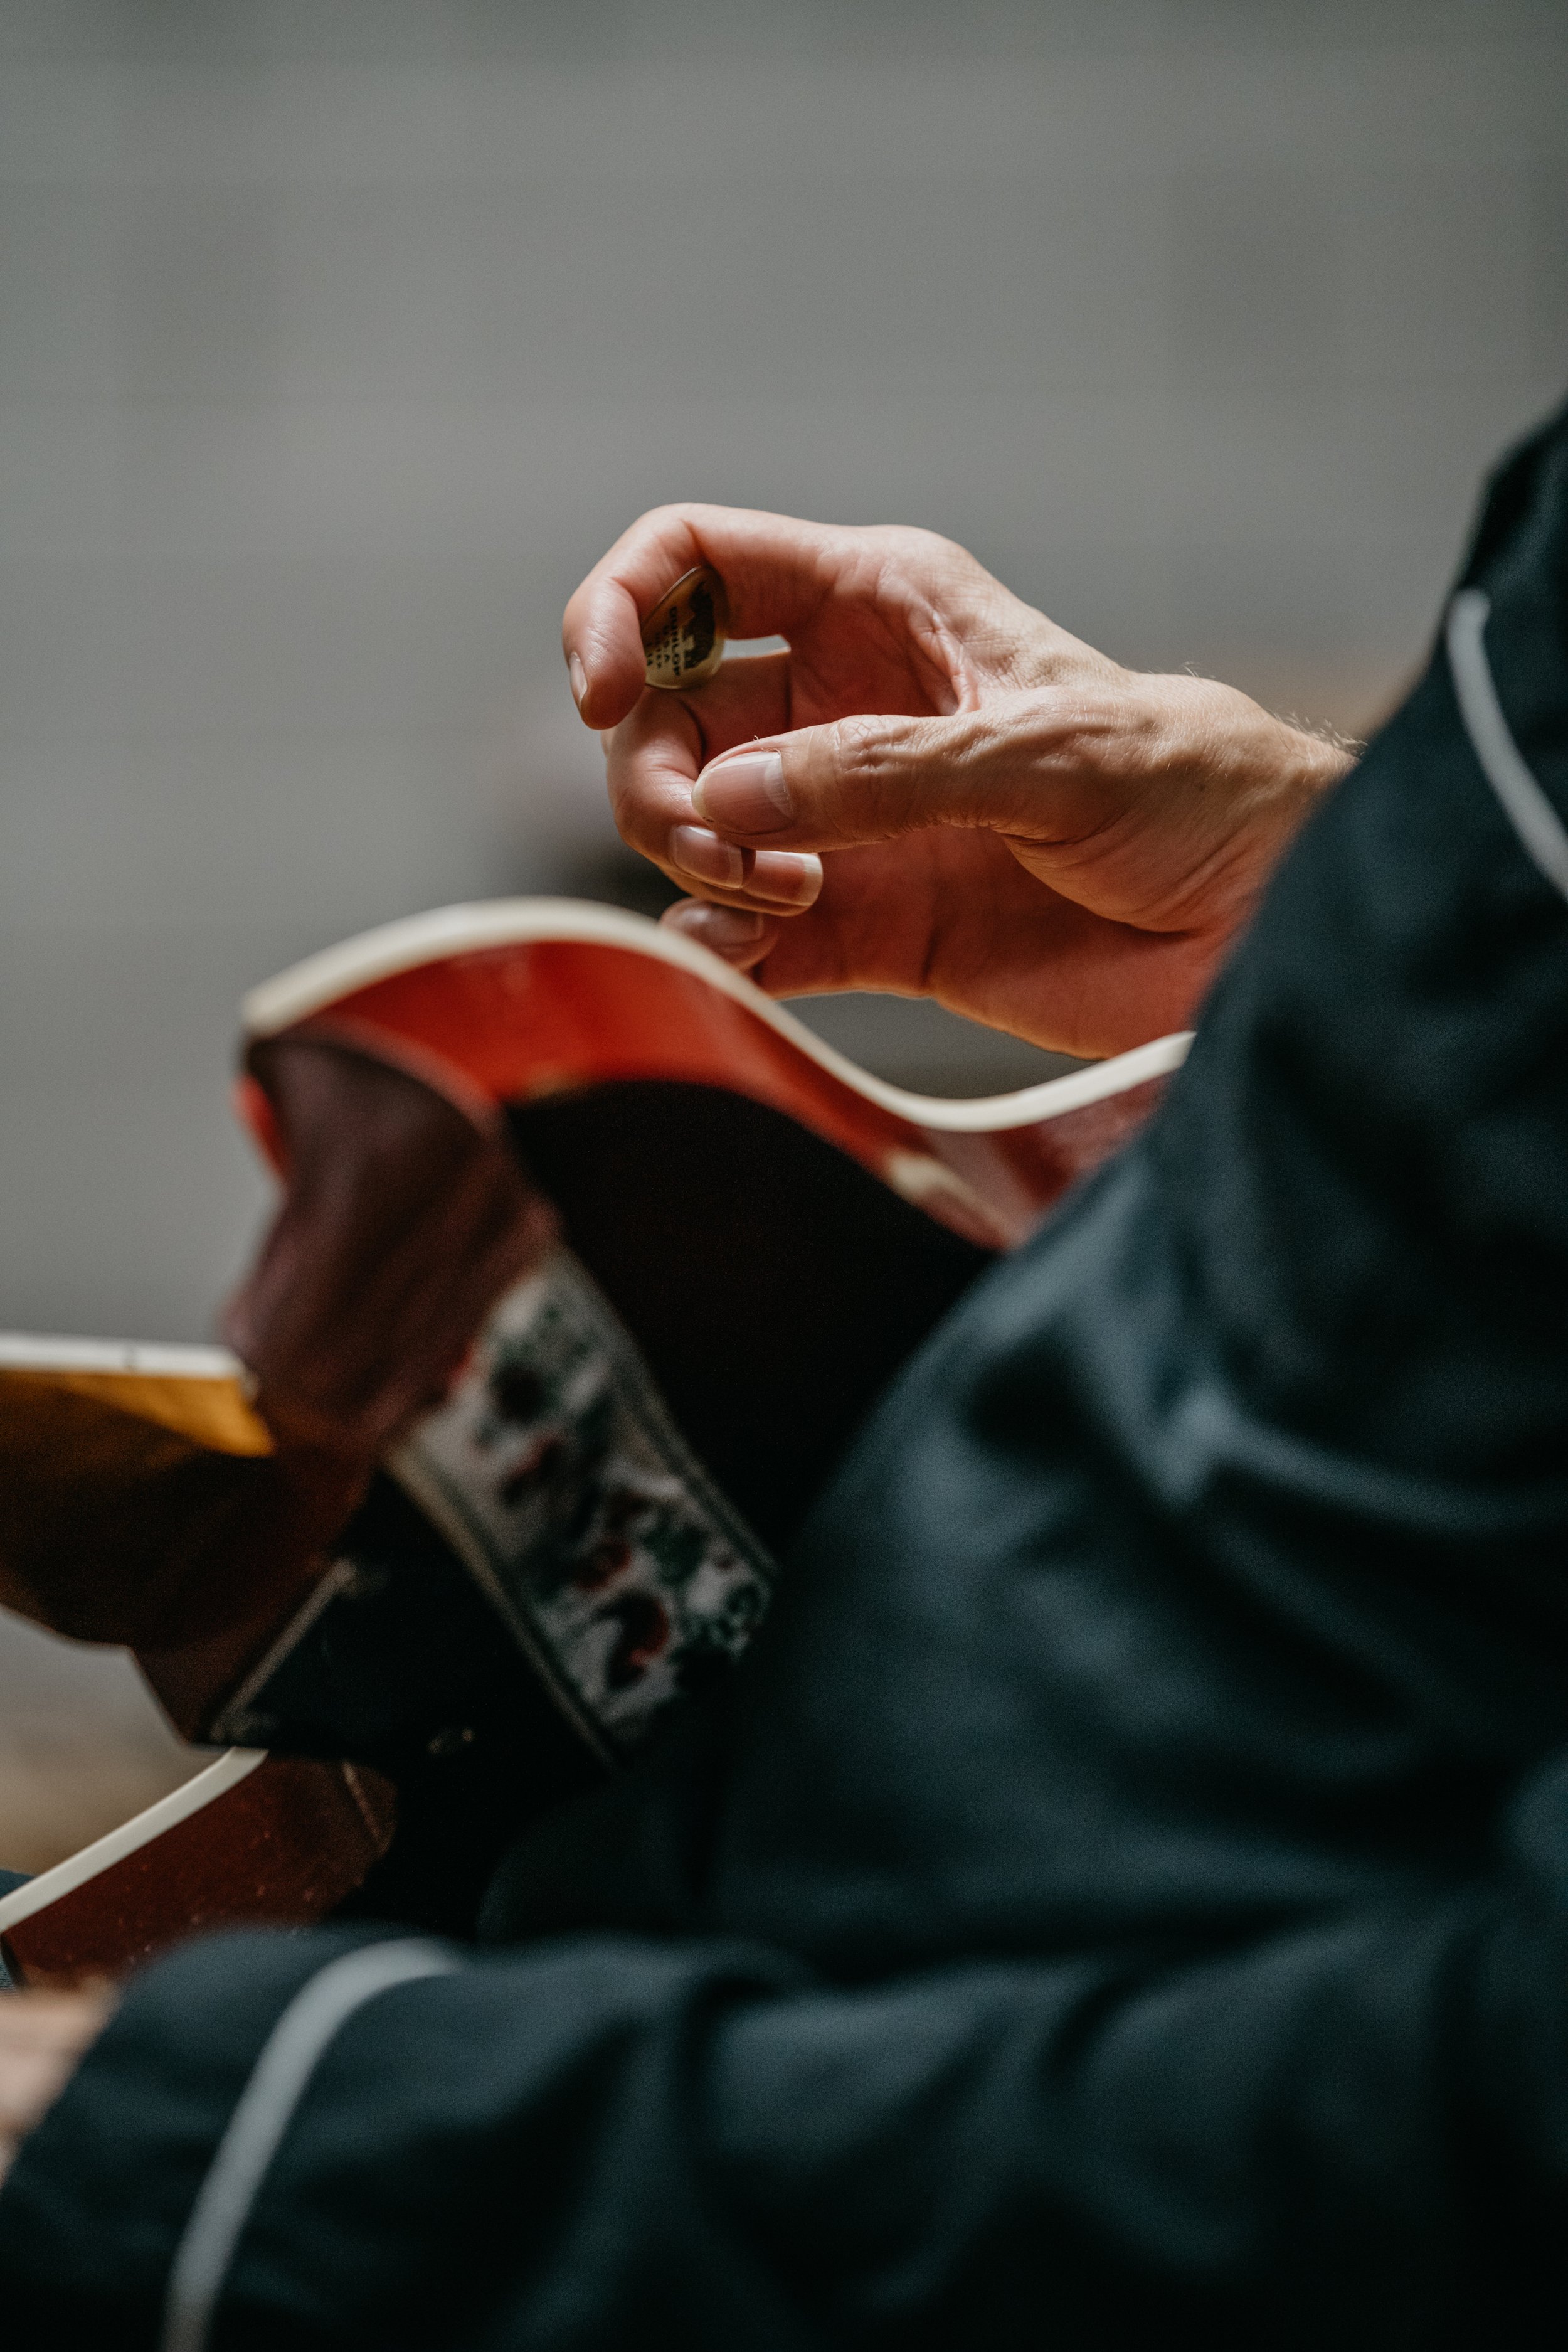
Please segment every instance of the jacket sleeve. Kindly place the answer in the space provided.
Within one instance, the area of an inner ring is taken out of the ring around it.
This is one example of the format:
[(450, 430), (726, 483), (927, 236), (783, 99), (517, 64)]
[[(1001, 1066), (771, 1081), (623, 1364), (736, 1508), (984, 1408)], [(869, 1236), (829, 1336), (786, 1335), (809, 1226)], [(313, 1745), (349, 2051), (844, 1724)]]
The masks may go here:
[(765, 1949), (601, 1937), (444, 1961), (358, 2002), (324, 2042), (277, 2128), (275, 2150), (240, 2204), (207, 2312), (170, 2321), (165, 2307), (230, 2118), (329, 1969), (375, 1943), (340, 1933), (225, 1937), (193, 1946), (149, 1969), (19, 2158), (0, 2200), (0, 2273), (9, 2320), (47, 2319), (56, 2340), (196, 2347), (683, 2347), (688, 2352), (821, 2346), (1084, 2347), (1199, 2337), (1207, 2345), (1521, 2346), (1561, 2340), (1560, 2260), (1568, 2178), (1568, 1919), (1517, 1879), (1498, 1881), (1134, 1973), (1105, 1958), (965, 1965), (871, 1988), (831, 1988)]

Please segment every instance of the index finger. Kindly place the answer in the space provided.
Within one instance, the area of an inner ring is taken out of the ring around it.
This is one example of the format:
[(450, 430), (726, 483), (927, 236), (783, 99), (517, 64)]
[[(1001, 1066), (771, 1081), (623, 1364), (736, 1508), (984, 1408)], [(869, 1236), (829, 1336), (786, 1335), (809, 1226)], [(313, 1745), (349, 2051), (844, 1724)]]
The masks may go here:
[(627, 716), (643, 689), (645, 670), (640, 622), (681, 575), (700, 563), (718, 571), (727, 591), (732, 633), (737, 636), (791, 635), (821, 605), (830, 592), (845, 534), (841, 530), (763, 511), (685, 503), (654, 509), (639, 519), (590, 572), (568, 603), (563, 622), (563, 645), (580, 715), (596, 730), (612, 728)]

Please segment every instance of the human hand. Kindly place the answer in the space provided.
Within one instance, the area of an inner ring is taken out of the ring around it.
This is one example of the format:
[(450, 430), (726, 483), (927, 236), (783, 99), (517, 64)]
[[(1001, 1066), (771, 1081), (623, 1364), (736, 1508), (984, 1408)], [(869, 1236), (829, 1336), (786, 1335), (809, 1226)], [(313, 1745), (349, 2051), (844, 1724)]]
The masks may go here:
[[(830, 527), (751, 511), (683, 505), (644, 515), (591, 572), (569, 604), (562, 633), (580, 713), (606, 737), (611, 801), (626, 840), (695, 895), (665, 916), (780, 996), (855, 988), (933, 996), (954, 1010), (1065, 1052), (1101, 1055), (1186, 1024), (1218, 960), (1313, 801), (1351, 765), (1350, 753), (1270, 716), (1238, 691), (1201, 678), (1127, 671), (1020, 603), (959, 547), (921, 530)], [(702, 690), (675, 695), (645, 689), (639, 621), (679, 573), (707, 562), (725, 578), (736, 635), (783, 635), (788, 653), (727, 662)]]
[(63, 2088), (83, 2053), (108, 2021), (113, 2000), (107, 1987), (97, 1986), (68, 1991), (34, 1991), (0, 1995), (0, 2181), (4, 2179), (22, 2138), (34, 2127)]

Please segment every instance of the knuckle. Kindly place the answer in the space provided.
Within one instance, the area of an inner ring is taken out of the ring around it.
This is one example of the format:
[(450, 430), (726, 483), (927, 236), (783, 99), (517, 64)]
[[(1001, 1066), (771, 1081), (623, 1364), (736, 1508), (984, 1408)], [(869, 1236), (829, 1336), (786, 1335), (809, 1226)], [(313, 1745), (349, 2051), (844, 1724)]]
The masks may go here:
[[(831, 783), (843, 792), (845, 804), (840, 824), (846, 835), (858, 835), (884, 825), (894, 830), (907, 803), (912, 782), (912, 751), (918, 759), (918, 743), (907, 721), (890, 722), (883, 717), (854, 713), (834, 721), (829, 729)], [(839, 813), (831, 801), (825, 814), (832, 822)]]
[(696, 539), (703, 518), (713, 511), (699, 502), (687, 500), (666, 502), (647, 510), (639, 519), (626, 537), (634, 543), (659, 542), (667, 541), (692, 541)]
[(877, 533), (888, 556), (895, 561), (902, 569), (927, 580), (991, 582), (992, 576), (973, 554), (959, 542), (945, 535), (920, 527), (896, 526)]
[(692, 509), (686, 503), (672, 501), (663, 503), (646, 510), (640, 516), (632, 530), (639, 531), (656, 529), (675, 522), (685, 521), (688, 517)]
[(887, 778), (893, 767), (885, 721), (870, 715), (854, 714), (840, 719), (830, 727), (831, 764), (837, 779), (864, 788), (874, 788)]

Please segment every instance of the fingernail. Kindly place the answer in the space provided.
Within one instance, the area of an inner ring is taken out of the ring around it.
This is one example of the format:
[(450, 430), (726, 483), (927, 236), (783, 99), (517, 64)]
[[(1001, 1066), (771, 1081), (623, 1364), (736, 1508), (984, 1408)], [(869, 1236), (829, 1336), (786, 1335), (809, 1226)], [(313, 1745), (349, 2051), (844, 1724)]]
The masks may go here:
[(821, 860), (814, 854), (759, 851), (752, 855), (750, 873), (747, 874), (742, 886), (747, 893), (794, 907), (810, 906), (820, 895), (823, 878)]
[(695, 813), (721, 830), (745, 834), (764, 833), (782, 828), (793, 821), (794, 811), (779, 753), (771, 751), (744, 752), (713, 762), (698, 775), (692, 797)]
[(757, 949), (765, 935), (765, 919), (758, 913), (689, 901), (669, 909), (662, 919), (721, 956), (728, 958)]
[(574, 652), (569, 660), (569, 675), (573, 696), (580, 710), (588, 691), (588, 684), (585, 669), (580, 656)]
[(695, 878), (710, 883), (730, 887), (739, 886), (743, 878), (745, 859), (741, 849), (721, 840), (707, 828), (684, 824), (675, 826), (670, 835), (669, 854), (672, 863)]

